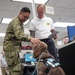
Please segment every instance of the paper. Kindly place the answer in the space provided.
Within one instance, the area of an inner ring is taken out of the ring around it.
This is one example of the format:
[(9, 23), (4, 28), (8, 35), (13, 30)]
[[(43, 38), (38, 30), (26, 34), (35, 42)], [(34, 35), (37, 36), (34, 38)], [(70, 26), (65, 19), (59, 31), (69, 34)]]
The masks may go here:
[(51, 35), (50, 34), (48, 38), (53, 38), (56, 34), (60, 33), (58, 31), (54, 31)]

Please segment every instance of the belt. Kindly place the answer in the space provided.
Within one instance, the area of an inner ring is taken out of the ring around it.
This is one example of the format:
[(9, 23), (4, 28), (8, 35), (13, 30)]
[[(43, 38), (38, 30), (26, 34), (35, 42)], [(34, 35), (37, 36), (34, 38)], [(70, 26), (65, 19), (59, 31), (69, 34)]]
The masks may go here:
[(51, 38), (47, 38), (43, 39), (39, 39), (42, 41), (43, 40), (51, 40)]

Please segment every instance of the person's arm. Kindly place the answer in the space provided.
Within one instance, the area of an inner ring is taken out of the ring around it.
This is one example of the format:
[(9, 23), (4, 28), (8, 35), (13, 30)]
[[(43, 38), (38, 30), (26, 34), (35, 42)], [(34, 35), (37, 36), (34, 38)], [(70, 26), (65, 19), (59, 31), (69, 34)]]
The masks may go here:
[(31, 43), (35, 45), (37, 44), (37, 42), (38, 40), (38, 46), (40, 44), (40, 40), (39, 39), (37, 40), (37, 38), (35, 38), (35, 31), (31, 30), (29, 30), (30, 32), (30, 36), (36, 39), (35, 40), (34, 42), (34, 39), (31, 39)]
[(30, 31), (30, 35), (31, 37), (35, 37), (35, 31), (31, 30), (28, 31)]
[(34, 22), (33, 24), (31, 20), (29, 27), (30, 35), (31, 37), (35, 37), (35, 29)]
[[(57, 39), (57, 35), (56, 34), (52, 36), (54, 37), (52, 38)], [(55, 30), (53, 29), (51, 30), (52, 34)]]
[(31, 37), (25, 34), (23, 29), (22, 25), (19, 24), (21, 23), (15, 23), (14, 25), (13, 23), (13, 28), (16, 38), (22, 41), (30, 41), (32, 44), (37, 45), (39, 44), (40, 40), (36, 38)]
[(25, 41), (30, 41), (31, 37), (24, 33), (23, 25), (20, 23), (16, 21), (14, 21), (10, 24), (12, 24), (13, 30), (15, 35), (18, 40)]

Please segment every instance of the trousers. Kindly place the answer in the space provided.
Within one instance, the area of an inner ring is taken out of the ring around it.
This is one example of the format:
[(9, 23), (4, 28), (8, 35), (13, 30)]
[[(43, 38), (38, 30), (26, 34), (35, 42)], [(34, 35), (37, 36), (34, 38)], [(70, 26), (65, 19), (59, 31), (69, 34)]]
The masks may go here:
[(55, 46), (54, 41), (50, 38), (46, 38), (48, 39), (41, 39), (41, 41), (45, 42), (47, 44), (48, 48), (47, 49), (50, 54), (54, 56), (57, 61), (58, 59), (57, 54), (57, 50)]
[(5, 56), (7, 63), (10, 75), (23, 75), (23, 67), (21, 63), (19, 58), (18, 53), (17, 51), (11, 51), (13, 52), (8, 51), (7, 53), (5, 50)]

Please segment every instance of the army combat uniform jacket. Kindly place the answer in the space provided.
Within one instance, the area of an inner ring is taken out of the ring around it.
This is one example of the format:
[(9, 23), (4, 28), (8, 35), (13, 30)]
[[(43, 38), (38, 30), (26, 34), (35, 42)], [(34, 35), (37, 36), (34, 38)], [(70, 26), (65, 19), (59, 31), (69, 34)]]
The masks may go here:
[[(24, 41), (29, 41), (30, 39), (30, 37), (29, 36), (24, 34), (23, 24), (21, 22), (18, 17), (17, 17), (13, 19), (9, 24), (7, 28), (4, 40), (3, 45), (4, 50), (6, 59), (9, 69), (9, 70), (11, 74), (11, 75), (21, 75), (21, 71), (22, 67), (21, 69), (21, 64), (19, 60), (19, 53), (21, 46), (21, 42)], [(17, 73), (18, 74), (16, 74), (16, 73)]]

